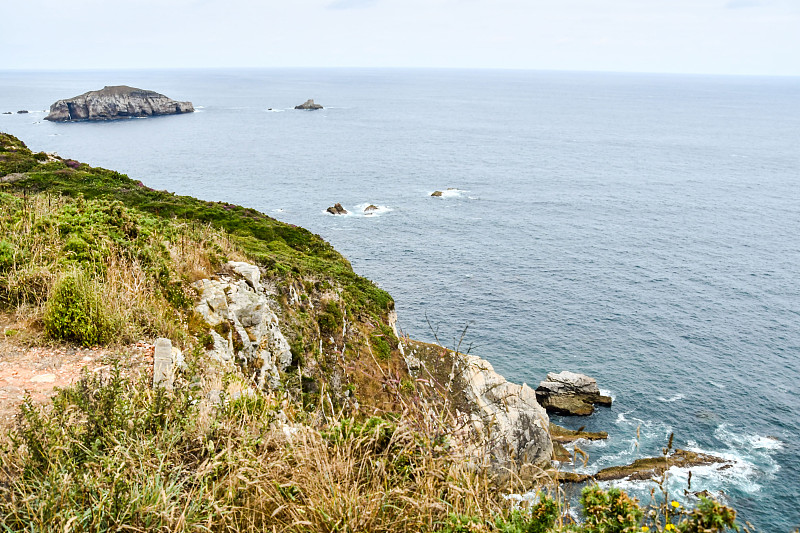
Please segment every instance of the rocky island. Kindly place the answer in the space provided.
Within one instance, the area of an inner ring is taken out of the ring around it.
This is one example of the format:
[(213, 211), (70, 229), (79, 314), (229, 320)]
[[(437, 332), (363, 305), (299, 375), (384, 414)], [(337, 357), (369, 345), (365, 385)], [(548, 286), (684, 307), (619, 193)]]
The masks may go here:
[(194, 111), (192, 103), (175, 101), (162, 94), (152, 91), (135, 88), (124, 86), (107, 86), (97, 91), (91, 91), (75, 97), (56, 101), (50, 108), (50, 112), (45, 120), (57, 122), (108, 120), (189, 113)]

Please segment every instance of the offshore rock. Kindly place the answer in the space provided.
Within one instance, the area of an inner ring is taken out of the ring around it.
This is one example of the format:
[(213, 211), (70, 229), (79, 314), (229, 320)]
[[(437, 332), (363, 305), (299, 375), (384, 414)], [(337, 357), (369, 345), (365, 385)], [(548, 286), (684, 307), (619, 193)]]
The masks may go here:
[(326, 211), (331, 214), (336, 215), (344, 215), (348, 214), (348, 211), (340, 204), (342, 203), (336, 203), (335, 205), (327, 208)]
[(301, 105), (295, 106), (295, 109), (302, 110), (314, 110), (323, 109), (323, 106), (315, 103), (313, 99), (309, 99)]
[(292, 357), (289, 344), (280, 329), (271, 294), (260, 282), (260, 272), (257, 266), (241, 262), (228, 262), (226, 272), (213, 279), (203, 279), (192, 285), (199, 291), (200, 299), (195, 309), (212, 328), (210, 333), (213, 343), (208, 352), (211, 357), (220, 362), (234, 361), (240, 364), (246, 374), (251, 376), (258, 387), (263, 389), (276, 388), (280, 385), (280, 372), (285, 370), (291, 363)]
[(443, 192), (438, 190), (431, 193), (430, 197), (441, 197), (443, 196)]
[(101, 90), (88, 92), (75, 97), (56, 101), (50, 108), (50, 114), (44, 119), (50, 121), (61, 122), (91, 120), (103, 120), (189, 113), (195, 111), (191, 102), (178, 102), (156, 92), (125, 86), (106, 86)]
[(542, 381), (536, 391), (537, 401), (550, 413), (564, 415), (581, 416), (592, 415), (595, 405), (611, 406), (612, 401), (610, 397), (601, 395), (595, 379), (584, 375), (566, 371), (558, 373), (548, 373), (546, 380)]

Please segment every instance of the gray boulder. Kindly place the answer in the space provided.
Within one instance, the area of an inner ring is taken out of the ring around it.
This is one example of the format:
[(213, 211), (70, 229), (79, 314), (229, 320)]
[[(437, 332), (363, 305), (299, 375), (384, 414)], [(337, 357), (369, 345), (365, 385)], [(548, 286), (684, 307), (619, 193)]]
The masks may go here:
[(207, 354), (221, 363), (236, 361), (251, 376), (258, 387), (263, 389), (279, 387), (281, 373), (291, 364), (292, 357), (289, 344), (280, 329), (279, 320), (274, 310), (277, 306), (273, 301), (273, 297), (260, 282), (260, 272), (257, 266), (240, 262), (228, 262), (229, 274), (222, 273), (215, 279), (203, 279), (194, 284), (201, 297), (195, 309), (212, 328), (210, 332), (213, 343)]
[(61, 122), (91, 120), (103, 120), (189, 113), (195, 111), (191, 102), (179, 102), (153, 91), (139, 89), (127, 86), (106, 86), (101, 90), (88, 92), (75, 97), (56, 101), (50, 108), (50, 114), (44, 119), (50, 121)]
[(549, 432), (549, 418), (546, 412), (537, 402), (535, 393), (530, 387), (509, 382), (494, 370), (490, 363), (478, 357), (454, 352), (435, 345), (407, 340), (401, 348), (410, 374), (423, 384), (419, 392), (437, 411), (453, 414), (454, 420), (448, 423), (452, 431), (453, 444), (471, 466), (491, 471), (500, 482), (518, 477), (525, 482), (532, 481), (540, 470), (549, 466), (553, 451), (553, 445)]
[(546, 380), (542, 381), (536, 391), (537, 401), (550, 413), (563, 415), (584, 416), (594, 413), (594, 405), (611, 406), (612, 401), (610, 397), (601, 395), (595, 379), (585, 375), (566, 371), (558, 373), (548, 373)]

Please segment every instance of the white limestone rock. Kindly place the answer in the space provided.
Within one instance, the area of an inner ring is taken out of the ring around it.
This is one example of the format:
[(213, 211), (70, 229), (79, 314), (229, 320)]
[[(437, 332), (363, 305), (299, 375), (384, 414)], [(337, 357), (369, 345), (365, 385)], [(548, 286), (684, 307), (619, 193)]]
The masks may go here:
[(486, 456), (491, 464), (502, 469), (517, 469), (526, 465), (544, 466), (550, 463), (553, 447), (549, 431), (549, 418), (546, 412), (537, 402), (535, 392), (525, 384), (519, 385), (509, 382), (494, 370), (491, 364), (479, 357), (466, 355), (460, 374), (463, 382), (465, 396), (472, 405), (470, 417), (475, 432), (483, 435), (484, 441), (478, 444), (489, 452)]
[[(204, 279), (194, 284), (201, 297), (194, 309), (213, 327), (224, 324), (228, 327), (210, 331), (213, 343), (208, 355), (221, 362), (239, 361), (245, 368), (257, 368), (252, 377), (259, 388), (276, 388), (279, 384), (280, 373), (291, 364), (292, 356), (288, 342), (281, 332), (278, 317), (274, 311), (271, 296), (260, 282), (260, 272), (257, 266), (239, 262), (231, 262), (227, 265), (234, 272), (234, 276), (222, 275), (216, 280)], [(226, 337), (218, 333), (220, 329), (228, 332)], [(242, 347), (236, 352), (237, 344)]]
[(554, 394), (599, 394), (600, 392), (595, 379), (585, 375), (568, 371), (563, 371), (559, 373), (547, 373), (547, 380), (540, 382), (539, 389), (547, 391)]
[(139, 89), (127, 86), (107, 86), (100, 90), (88, 92), (75, 97), (56, 101), (50, 108), (50, 112), (45, 120), (61, 122), (88, 120), (110, 120), (115, 119), (189, 113), (195, 111), (191, 102), (179, 102), (153, 91)]

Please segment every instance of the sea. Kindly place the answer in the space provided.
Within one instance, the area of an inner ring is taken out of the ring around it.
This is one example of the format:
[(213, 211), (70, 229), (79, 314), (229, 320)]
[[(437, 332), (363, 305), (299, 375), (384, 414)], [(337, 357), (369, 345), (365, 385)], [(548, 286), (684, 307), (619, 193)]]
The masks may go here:
[[(567, 427), (608, 431), (608, 441), (577, 444), (590, 456), (584, 472), (660, 454), (673, 433), (675, 446), (714, 454), (732, 461), (732, 468), (701, 467), (688, 470), (671, 469), (667, 483), (671, 497), (689, 506), (697, 502), (690, 493), (706, 490), (737, 509), (740, 522), (750, 521), (757, 531), (790, 532), (800, 523), (800, 78), (482, 70), (347, 69), (228, 70), (0, 71), (0, 113), (0, 130), (18, 136), (32, 148), (123, 172), (155, 189), (251, 207), (321, 235), (351, 261), (354, 269), (393, 295), (404, 335), (479, 354), (510, 380), (536, 387), (548, 372), (567, 370), (591, 375), (615, 402), (586, 418), (552, 417)], [(52, 123), (42, 120), (55, 100), (122, 83), (194, 102), (194, 114), (98, 123)], [(628, 482), (620, 484), (648, 504), (652, 482)], [(301, 112), (293, 108), (311, 97), (325, 109)], [(351, 214), (333, 217), (324, 210), (339, 201)]]

